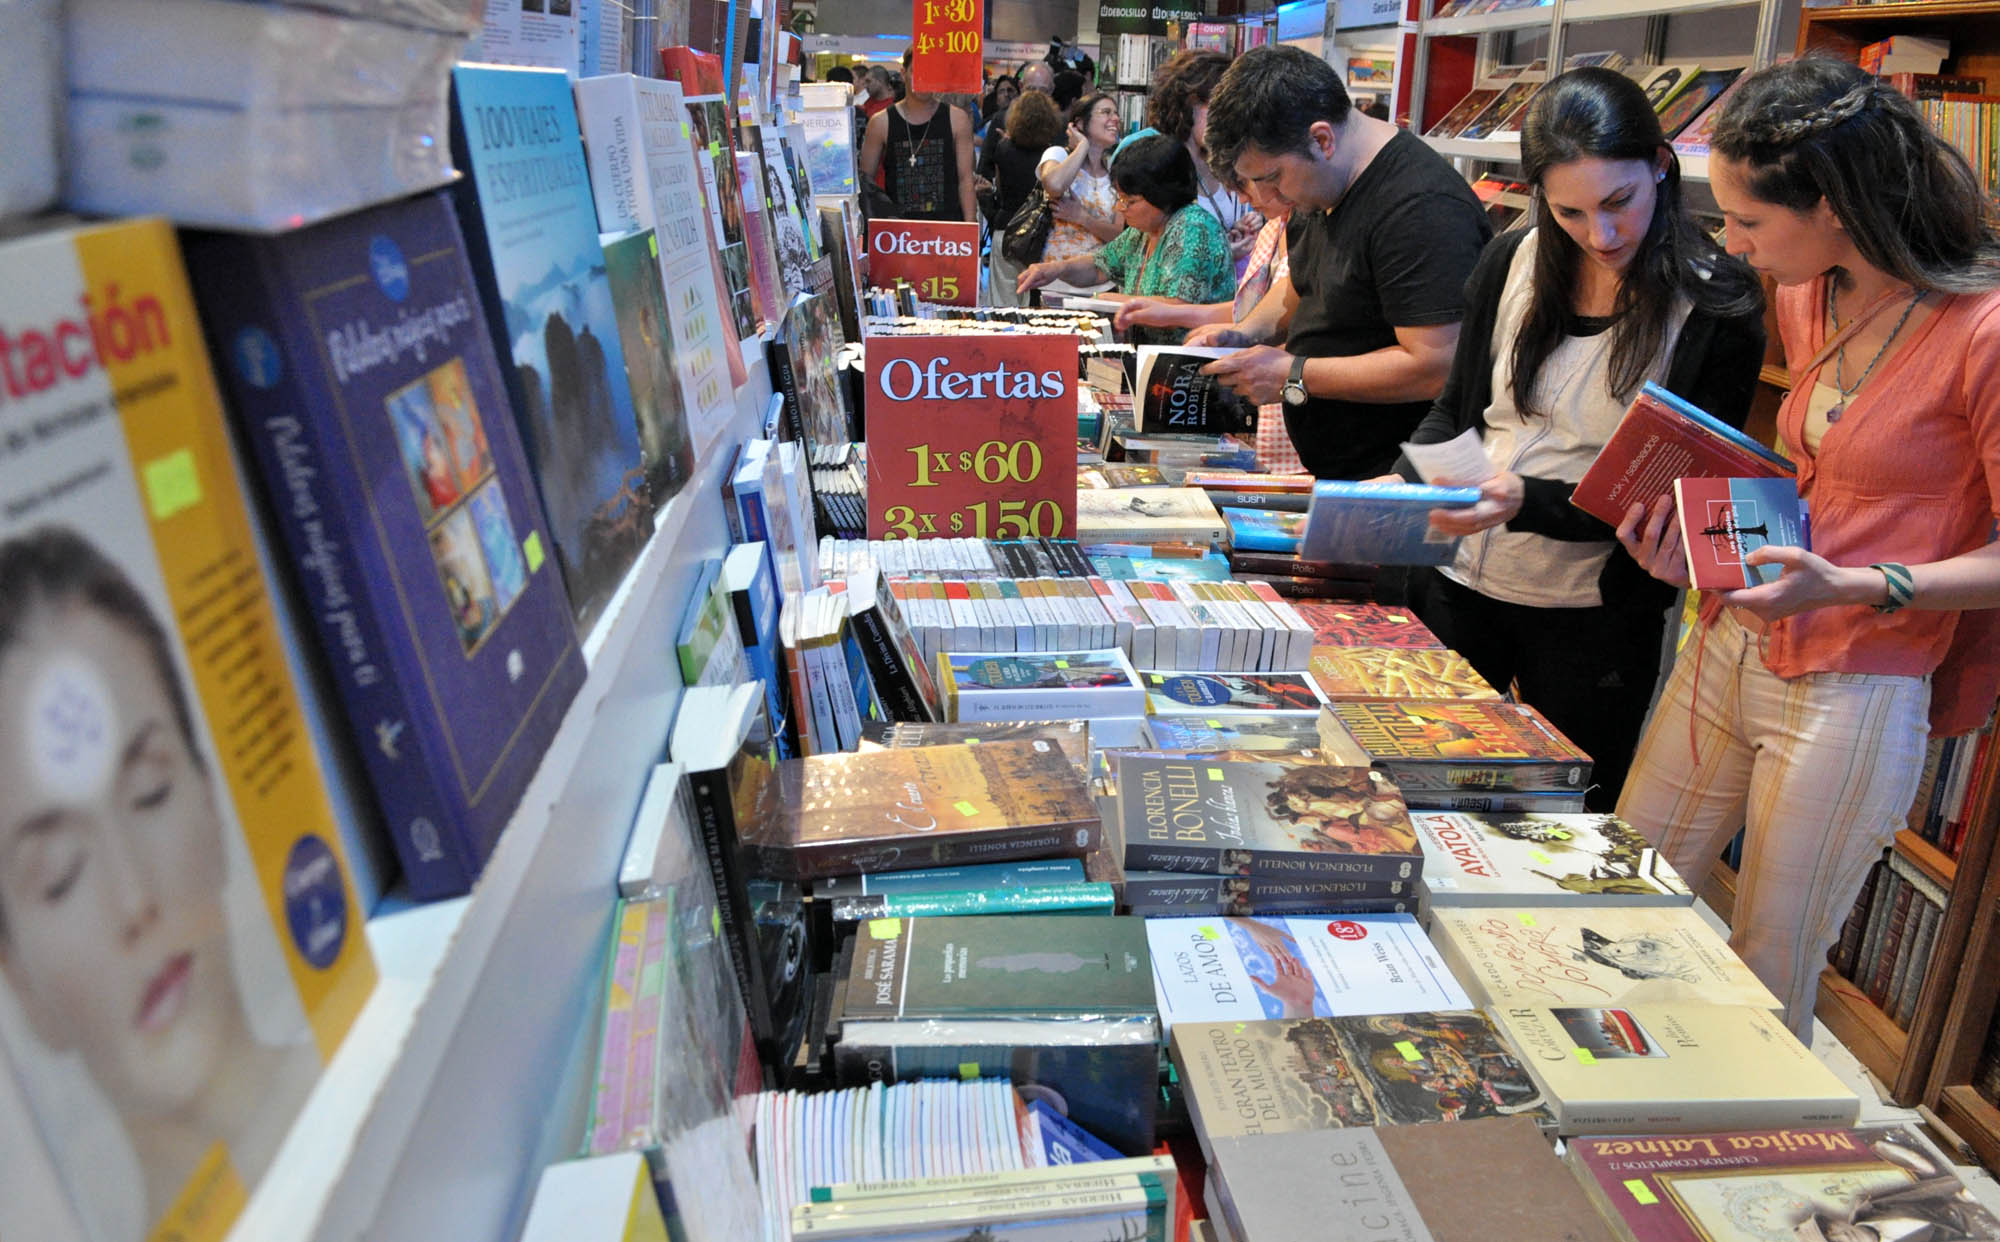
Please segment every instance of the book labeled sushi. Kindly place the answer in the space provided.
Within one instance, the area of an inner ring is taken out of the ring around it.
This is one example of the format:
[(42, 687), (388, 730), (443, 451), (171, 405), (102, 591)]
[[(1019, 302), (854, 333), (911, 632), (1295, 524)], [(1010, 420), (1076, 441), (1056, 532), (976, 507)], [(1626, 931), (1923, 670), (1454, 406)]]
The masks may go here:
[(1145, 711), (1158, 716), (1189, 715), (1204, 718), (1221, 713), (1317, 713), (1325, 702), (1311, 678), (1303, 672), (1204, 672), (1182, 673), (1147, 671), (1139, 675), (1146, 692)]
[(843, 998), (837, 1008), (836, 1078), (842, 1086), (941, 1077), (1009, 1076), (1025, 1096), (1052, 1099), (1070, 1119), (1129, 1157), (1151, 1151), (1157, 1094), (1159, 1029), (1145, 923), (1142, 919), (1046, 913), (1030, 918), (984, 916), (866, 920), (858, 925)]
[(1328, 701), (1371, 699), (1438, 700), (1496, 700), (1501, 696), (1460, 653), (1444, 648), (1325, 646), (1313, 648), (1308, 672)]
[(1147, 693), (1121, 649), (1105, 650), (1000, 654), (941, 652), (938, 657), (938, 678), (946, 720), (958, 723), (990, 721), (1060, 721), (1146, 714)]
[(1007, 741), (971, 746), (944, 746), (811, 756), (782, 763), (763, 788), (742, 839), (759, 874), (793, 880), (867, 872), (1048, 856), (1085, 856), (1095, 847), (1102, 831), (1098, 809), (1084, 782), (1057, 745), (1044, 741)]
[(1349, 1127), (1395, 1126), (1513, 1116), (1550, 1120), (1535, 1080), (1486, 1015), (1474, 1010), (1435, 1010), (1383, 1015), (1179, 1023), (1172, 1030), (1168, 1052), (1184, 1086), (1191, 1114), (1206, 1143), (1247, 1134), (1283, 1134)]
[(561, 70), (461, 64), (453, 68), (453, 159), (470, 174), (454, 191), (485, 318), (507, 382), (508, 396), (538, 488), (553, 545), (580, 632), (587, 636), (653, 529), (655, 503), (646, 479), (626, 364), (568, 79)]
[(1746, 558), (1760, 547), (1773, 546), (1810, 549), (1809, 521), (1794, 478), (1708, 478), (1690, 477), (1673, 481), (1677, 518), (1692, 586), (1705, 591), (1739, 589), (1776, 581), (1783, 571), (1779, 564), (1751, 565)]
[(1322, 480), (1315, 485), (1312, 502), (1296, 554), (1305, 560), (1388, 565), (1440, 565), (1450, 563), (1459, 538), (1440, 532), (1429, 523), (1432, 509), (1470, 508), (1481, 497), (1477, 487), (1447, 487), (1416, 483)]
[(1150, 946), (1161, 1021), (1170, 1028), (1180, 1022), (1230, 1022), (1272, 1019), (1408, 1013), (1434, 1009), (1465, 1010), (1474, 1006), (1411, 914), (1334, 917), (1154, 918), (1144, 920)]
[(1383, 648), (1444, 648), (1444, 644), (1407, 609), (1370, 603), (1300, 603), (1293, 606), (1313, 631), (1315, 647), (1353, 646)]
[(1137, 349), (1136, 429), (1142, 433), (1165, 432), (1233, 433), (1247, 430), (1254, 421), (1255, 407), (1224, 386), (1218, 377), (1202, 374), (1202, 369), (1218, 359), (1229, 356), (1234, 349), (1142, 346)]
[(1695, 477), (1725, 478), (1794, 477), (1793, 464), (1749, 436), (1666, 389), (1647, 382), (1571, 494), (1571, 504), (1615, 527), (1633, 504), (1648, 505), (1671, 492), (1675, 479)]
[(1338, 767), (1316, 762), (1245, 762), (1119, 752), (1115, 760), (1124, 866), (1133, 871), (1177, 871), (1273, 878), (1341, 879), (1378, 887), (1376, 891), (1355, 890), (1355, 896), (1396, 896), (1421, 875), (1424, 860), (1400, 793), (1379, 773), (1364, 767)]
[(11, 843), (0, 857), (7, 920), (0, 1072), (19, 1088), (40, 1141), (27, 1137), (29, 1168), (39, 1146), (91, 1236), (224, 1237), (368, 999), (377, 980), (337, 816), (285, 649), (291, 642), (260, 566), (258, 542), (175, 235), (163, 220), (49, 228), (0, 246), (0, 338), (7, 342), (0, 429), (0, 705), (0, 815)]
[(1539, 1005), (1680, 1003), (1700, 1000), (1780, 1011), (1782, 1004), (1692, 907), (1561, 906), (1458, 908), (1442, 906), (1431, 911), (1433, 942), (1478, 1004), (1490, 1008)]
[(1617, 905), (1690, 905), (1694, 897), (1679, 875), (1643, 835), (1626, 822), (1610, 814), (1520, 814), (1414, 809), (1410, 815), (1427, 862), (1422, 883), (1430, 907)]
[(1415, 790), (1576, 791), (1587, 790), (1591, 760), (1531, 706), (1503, 701), (1361, 701), (1332, 703), (1320, 717), (1321, 746), (1336, 762), (1376, 766), (1407, 793)]
[(1860, 1100), (1768, 1010), (1756, 1006), (1693, 1002), (1559, 1007), (1496, 1005), (1489, 1008), (1497, 1027), (1527, 1064), (1556, 1116), (1556, 1131), (1562, 1135), (1685, 1134), (1760, 1128), (1852, 1126), (1859, 1113)]
[(1427, 1239), (1431, 1242), (1486, 1242), (1502, 1232), (1512, 1242), (1610, 1242), (1615, 1236), (1529, 1119), (1486, 1118), (1448, 1126), (1353, 1127), (1280, 1136), (1250, 1135), (1215, 1141), (1211, 1168), (1212, 1218), (1237, 1241), (1311, 1238), (1322, 1242), (1373, 1242), (1385, 1238)]
[(525, 454), (509, 415), (505, 381), (488, 336), (457, 221), (445, 197), (429, 194), (276, 236), (193, 234), (187, 241), (194, 281), (219, 370), (334, 685), (412, 894), (420, 900), (464, 894), (477, 879), (585, 674), (578, 639)]
[(2000, 1240), (2000, 1220), (1974, 1196), (1946, 1159), (1909, 1124), (1875, 1125), (1852, 1128), (1797, 1128), (1580, 1138), (1569, 1141), (1565, 1158), (1601, 1212), (1627, 1242), (1757, 1242), (1771, 1236), (1827, 1242), (1837, 1238), (1958, 1238), (1973, 1242)]

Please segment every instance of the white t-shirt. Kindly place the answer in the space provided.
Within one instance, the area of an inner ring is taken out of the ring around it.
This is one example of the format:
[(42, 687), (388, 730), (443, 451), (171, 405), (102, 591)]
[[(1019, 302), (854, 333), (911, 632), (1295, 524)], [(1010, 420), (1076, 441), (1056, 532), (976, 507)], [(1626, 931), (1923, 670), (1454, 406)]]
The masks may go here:
[[(1058, 220), (1054, 223), (1042, 256), (1044, 260), (1060, 260), (1093, 253), (1105, 243), (1096, 236), (1079, 226)], [(1104, 175), (1092, 175), (1087, 164), (1078, 170), (1066, 196), (1076, 198), (1102, 215), (1109, 216), (1114, 213), (1116, 196), (1108, 170)], [(1068, 147), (1057, 145), (1046, 149), (1037, 165), (1038, 171), (1052, 162), (1061, 163), (1069, 157)]]

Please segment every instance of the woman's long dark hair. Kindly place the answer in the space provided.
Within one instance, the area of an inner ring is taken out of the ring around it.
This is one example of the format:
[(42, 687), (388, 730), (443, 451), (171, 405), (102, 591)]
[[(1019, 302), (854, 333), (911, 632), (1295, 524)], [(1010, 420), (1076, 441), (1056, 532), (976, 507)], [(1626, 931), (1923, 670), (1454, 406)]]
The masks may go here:
[(1964, 155), (1940, 137), (1905, 96), (1852, 64), (1822, 57), (1809, 57), (1768, 68), (1743, 83), (1718, 118), (1713, 140), (1714, 154), (1746, 166), (1750, 191), (1757, 199), (1803, 213), (1824, 198), (1863, 258), (1886, 273), (1919, 289), (1972, 294), (2000, 287), (2000, 242), (1992, 206)]
[(1666, 151), (1665, 173), (1657, 185), (1653, 219), (1625, 273), (1615, 302), (1609, 377), (1612, 394), (1622, 401), (1638, 390), (1665, 345), (1678, 298), (1687, 297), (1697, 308), (1719, 315), (1749, 314), (1761, 305), (1761, 289), (1750, 269), (1727, 255), (1693, 223), (1683, 204), (1679, 169), (1654, 112), (1636, 82), (1614, 71), (1593, 66), (1566, 73), (1551, 81), (1531, 102), (1522, 129), (1523, 174), (1536, 189), (1532, 208), (1537, 240), (1529, 306), (1512, 351), (1512, 389), (1517, 409), (1534, 415), (1533, 388), (1540, 368), (1566, 337), (1583, 253), (1555, 221), (1540, 188), (1548, 169), (1580, 159), (1654, 162)]

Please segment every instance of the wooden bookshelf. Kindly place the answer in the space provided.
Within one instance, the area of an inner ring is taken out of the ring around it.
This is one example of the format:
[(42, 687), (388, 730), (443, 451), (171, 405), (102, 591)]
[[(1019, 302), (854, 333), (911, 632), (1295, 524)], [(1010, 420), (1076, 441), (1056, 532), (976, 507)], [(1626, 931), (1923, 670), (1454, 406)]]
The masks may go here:
[(1856, 1055), (1864, 1066), (1885, 1084), (1894, 1084), (1905, 1067), (1909, 1042), (1908, 1035), (1867, 998), (1857, 986), (1828, 966), (1821, 973), (1816, 1014), (1840, 1042)]
[(1957, 883), (1939, 936), (1941, 949), (1946, 935), (1958, 933), (1957, 953), (1927, 976), (1918, 1006), (1918, 1016), (1935, 1018), (1935, 1036), (1924, 1095), (1933, 1108), (1976, 1149), (1989, 1169), (2000, 1169), (2000, 1111), (1970, 1086), (2000, 997), (2000, 873), (1992, 865), (1997, 822), (2000, 818), (2000, 762), (1988, 761), (1965, 811), (1971, 828), (1957, 863)]
[(1727, 924), (1732, 924), (1737, 885), (1737, 872), (1725, 863), (1718, 862), (1711, 870), (1708, 878), (1697, 895), (1705, 903)]
[(1927, 0), (1923, 1), (1801, 9), (1797, 51), (1836, 55), (1851, 61), (1857, 59), (1860, 48), (1896, 34), (1945, 39), (1952, 45), (1942, 71), (1952, 74), (1987, 78), (1989, 91), (2000, 85), (2000, 3), (1959, 0)]
[(1893, 848), (1928, 878), (1949, 892), (1953, 884), (1956, 871), (1956, 859), (1910, 829), (1902, 829), (1895, 834)]

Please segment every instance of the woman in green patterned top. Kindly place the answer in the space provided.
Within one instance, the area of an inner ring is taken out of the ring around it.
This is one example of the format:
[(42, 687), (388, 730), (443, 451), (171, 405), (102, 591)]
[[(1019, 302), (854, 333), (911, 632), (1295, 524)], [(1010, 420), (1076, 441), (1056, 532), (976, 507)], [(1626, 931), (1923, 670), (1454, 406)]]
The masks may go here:
[[(1122, 295), (1171, 298), (1192, 303), (1224, 302), (1234, 290), (1234, 268), (1225, 234), (1213, 216), (1198, 205), (1195, 169), (1184, 145), (1161, 134), (1136, 140), (1114, 160), (1110, 173), (1128, 227), (1096, 253), (1035, 263), (1021, 273), (1017, 286), (1022, 293), (1059, 280), (1081, 287), (1113, 280)], [(1186, 334), (1182, 328), (1133, 328), (1134, 344), (1178, 344)]]

